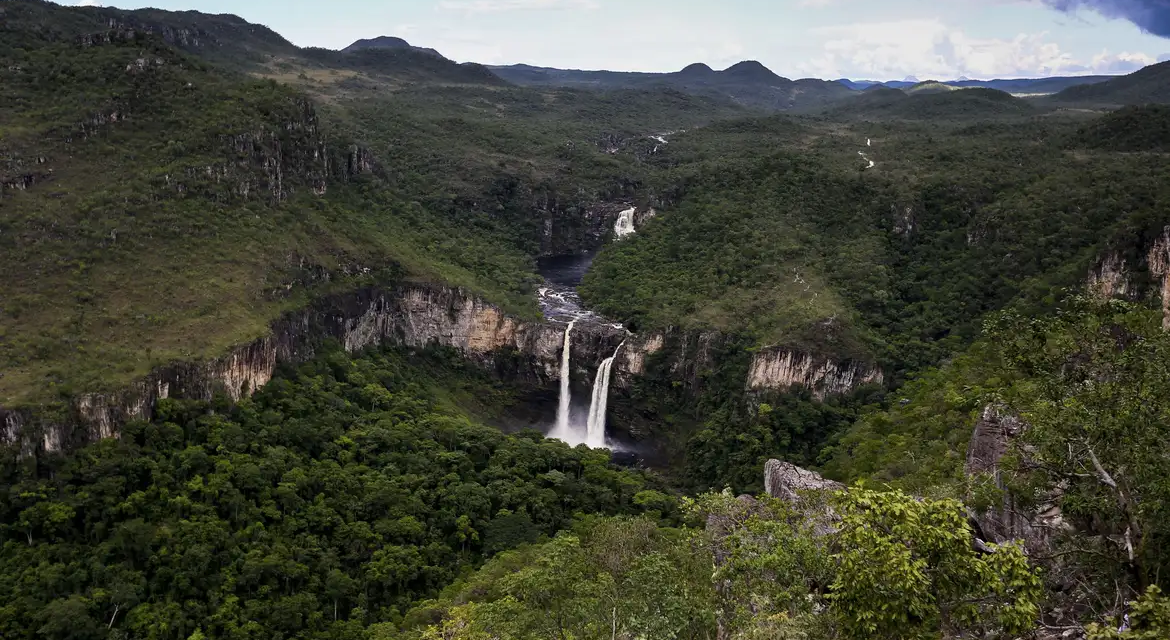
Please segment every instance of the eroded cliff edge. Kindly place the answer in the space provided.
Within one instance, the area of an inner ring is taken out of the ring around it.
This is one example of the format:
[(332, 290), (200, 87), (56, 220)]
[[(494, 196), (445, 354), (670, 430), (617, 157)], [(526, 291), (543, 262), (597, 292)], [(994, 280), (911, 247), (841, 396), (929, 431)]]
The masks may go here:
[[(542, 321), (517, 319), (462, 289), (412, 283), (392, 288), (371, 287), (323, 298), (306, 308), (287, 314), (272, 324), (270, 333), (213, 361), (176, 363), (159, 368), (121, 392), (81, 394), (63, 410), (49, 411), (42, 408), (0, 409), (0, 445), (17, 445), (23, 455), (70, 450), (102, 438), (117, 437), (121, 426), (131, 420), (152, 418), (157, 401), (169, 398), (209, 400), (220, 392), (234, 401), (250, 395), (270, 381), (280, 364), (303, 362), (315, 356), (328, 341), (334, 340), (350, 353), (385, 344), (419, 348), (434, 345), (456, 348), (471, 360), (500, 376), (551, 388), (559, 377), (565, 325)], [(719, 366), (715, 346), (724, 338), (716, 334), (656, 333), (637, 337), (604, 322), (582, 324), (571, 333), (573, 377), (588, 382), (599, 364), (625, 342), (615, 369), (615, 388), (627, 389), (653, 366), (698, 391), (698, 371)], [(881, 371), (859, 364), (841, 363), (778, 349), (765, 349), (754, 353), (746, 386), (750, 390), (784, 391), (797, 386), (809, 387), (818, 397), (848, 391), (862, 384), (882, 382)], [(670, 357), (655, 363), (652, 358), (673, 341)]]
[[(235, 400), (248, 396), (268, 382), (280, 364), (302, 362), (314, 356), (328, 340), (335, 340), (351, 352), (382, 344), (416, 347), (439, 345), (460, 349), (469, 358), (488, 368), (507, 367), (507, 375), (524, 377), (541, 385), (557, 378), (564, 328), (555, 324), (511, 318), (496, 307), (459, 289), (424, 285), (407, 285), (391, 289), (369, 288), (324, 298), (304, 309), (287, 314), (272, 324), (269, 335), (237, 348), (225, 356), (209, 362), (175, 363), (155, 370), (144, 379), (119, 392), (81, 394), (63, 411), (45, 412), (36, 408), (0, 409), (0, 445), (18, 444), (24, 454), (68, 450), (100, 438), (117, 437), (120, 426), (133, 419), (151, 419), (157, 400), (168, 398), (209, 400), (220, 392)], [(573, 349), (581, 365), (595, 364), (611, 354), (625, 334), (605, 324), (573, 333)]]

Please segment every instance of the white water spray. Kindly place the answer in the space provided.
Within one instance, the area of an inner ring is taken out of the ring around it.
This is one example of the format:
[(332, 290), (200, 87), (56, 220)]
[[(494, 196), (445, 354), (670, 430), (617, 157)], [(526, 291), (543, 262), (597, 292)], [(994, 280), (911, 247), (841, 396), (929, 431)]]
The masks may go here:
[(618, 238), (622, 238), (635, 232), (634, 219), (634, 215), (637, 211), (636, 207), (620, 212), (617, 220), (615, 224), (615, 233)]
[(576, 322), (575, 320), (568, 324), (565, 333), (560, 372), (560, 394), (556, 426), (549, 436), (569, 441), (571, 428), (570, 424), (571, 392), (570, 377), (571, 332)]
[(592, 448), (603, 448), (607, 446), (605, 437), (607, 408), (610, 382), (613, 363), (625, 342), (623, 341), (617, 348), (612, 356), (604, 360), (599, 367), (596, 375), (587, 426), (586, 437), (586, 444)]

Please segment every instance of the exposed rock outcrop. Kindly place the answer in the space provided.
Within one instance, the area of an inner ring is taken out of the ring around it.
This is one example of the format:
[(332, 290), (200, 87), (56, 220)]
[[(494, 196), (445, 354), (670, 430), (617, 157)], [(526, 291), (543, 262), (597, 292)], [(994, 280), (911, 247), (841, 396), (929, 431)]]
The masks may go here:
[(846, 488), (840, 483), (826, 479), (816, 472), (804, 469), (793, 464), (773, 459), (766, 461), (764, 473), (765, 490), (768, 495), (792, 503), (801, 501), (801, 492), (810, 491), (834, 491)]
[(1167, 226), (1152, 245), (1148, 255), (1148, 266), (1150, 274), (1160, 286), (1163, 314), (1163, 327), (1170, 331), (1170, 226)]
[[(167, 398), (210, 399), (219, 392), (234, 400), (248, 396), (268, 382), (280, 364), (302, 362), (314, 356), (326, 340), (335, 339), (350, 352), (385, 343), (413, 347), (440, 345), (459, 349), (469, 358), (501, 375), (521, 377), (544, 385), (558, 376), (564, 326), (538, 321), (524, 321), (506, 316), (498, 308), (458, 289), (412, 285), (393, 290), (368, 289), (324, 299), (306, 309), (288, 314), (273, 324), (270, 334), (211, 362), (179, 363), (160, 368), (127, 389), (117, 393), (89, 394), (77, 398), (65, 416), (40, 416), (29, 410), (15, 411), (0, 409), (0, 444), (19, 445), (25, 455), (72, 449), (101, 438), (116, 437), (122, 424), (133, 419), (150, 419), (158, 400)], [(606, 324), (596, 324), (572, 333), (575, 366), (590, 371), (615, 350), (626, 334)]]
[(965, 471), (969, 477), (988, 476), (1003, 493), (1003, 502), (973, 516), (978, 529), (977, 536), (986, 542), (1001, 543), (1023, 539), (1026, 550), (1034, 556), (1050, 548), (1054, 535), (1067, 528), (1058, 505), (1059, 490), (1054, 490), (1030, 506), (1022, 506), (1018, 497), (1008, 490), (1006, 472), (1002, 467), (1001, 462), (1010, 449), (1013, 441), (1025, 431), (1026, 424), (1004, 407), (990, 404), (984, 410), (975, 427), (967, 452)]
[(747, 383), (748, 390), (769, 390), (780, 391), (798, 387), (808, 388), (816, 398), (821, 399), (828, 395), (846, 393), (860, 386), (868, 384), (881, 384), (884, 380), (883, 373), (874, 366), (853, 362), (837, 362), (789, 350), (771, 348), (758, 351), (753, 358)]
[(1130, 271), (1125, 260), (1118, 252), (1114, 251), (1106, 255), (1095, 268), (1090, 271), (1088, 278), (1088, 289), (1093, 295), (1103, 298), (1126, 297), (1131, 293)]

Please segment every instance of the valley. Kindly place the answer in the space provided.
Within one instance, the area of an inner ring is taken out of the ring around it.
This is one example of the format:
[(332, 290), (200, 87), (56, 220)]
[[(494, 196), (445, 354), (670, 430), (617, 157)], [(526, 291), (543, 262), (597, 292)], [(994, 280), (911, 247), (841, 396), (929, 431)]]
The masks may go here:
[(626, 638), (861, 640), (865, 638), (1155, 638), (1105, 629), (1129, 613), (1137, 631), (1159, 634), (1168, 574), (1170, 324), (1170, 61), (1128, 75), (910, 82), (786, 79), (756, 61), (655, 74), (454, 62), (441, 51), (377, 33), (338, 50), (304, 47), (233, 15), (0, 2), (0, 630), (2, 639), (516, 640)]

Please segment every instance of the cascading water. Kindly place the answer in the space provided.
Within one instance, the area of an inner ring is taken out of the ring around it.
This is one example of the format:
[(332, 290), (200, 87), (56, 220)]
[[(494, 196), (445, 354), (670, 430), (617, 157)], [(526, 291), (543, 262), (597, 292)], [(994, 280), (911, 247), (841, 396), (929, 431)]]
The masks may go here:
[(615, 351), (614, 355), (604, 360), (599, 367), (596, 375), (587, 426), (585, 443), (592, 448), (603, 448), (607, 447), (605, 434), (607, 407), (612, 366), (618, 353), (624, 345), (624, 340)]
[[(541, 288), (539, 293), (542, 312), (550, 321), (567, 323), (564, 333), (560, 367), (560, 394), (556, 420), (546, 437), (558, 439), (572, 446), (584, 444), (592, 448), (608, 448), (605, 437), (608, 396), (613, 364), (624, 343), (598, 367), (587, 420), (579, 414), (574, 422), (571, 386), (572, 358), (571, 347), (573, 331), (583, 323), (591, 327), (607, 325), (617, 330), (624, 330), (620, 324), (611, 324), (583, 307), (574, 289), (591, 260), (591, 256), (578, 256), (573, 261), (557, 260), (541, 273), (547, 278), (546, 286)], [(632, 230), (634, 208), (623, 214)]]
[(619, 239), (635, 232), (634, 218), (637, 208), (630, 208), (619, 213), (615, 226), (615, 234)]
[(570, 365), (571, 353), (571, 332), (577, 320), (568, 323), (565, 333), (560, 372), (560, 394), (556, 426), (549, 435), (567, 442), (571, 439), (570, 413), (571, 405)]

